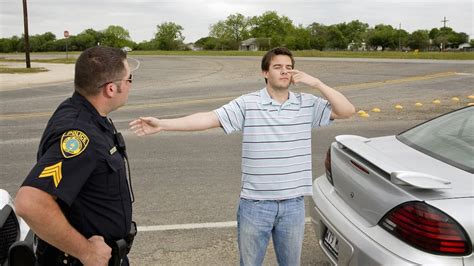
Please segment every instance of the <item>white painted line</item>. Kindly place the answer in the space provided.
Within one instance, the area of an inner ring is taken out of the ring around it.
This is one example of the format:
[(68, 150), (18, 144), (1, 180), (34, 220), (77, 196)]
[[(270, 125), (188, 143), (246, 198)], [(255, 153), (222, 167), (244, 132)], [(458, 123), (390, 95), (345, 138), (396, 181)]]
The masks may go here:
[(136, 61), (137, 65), (133, 70), (130, 71), (132, 72), (136, 70), (139, 69), (140, 65), (140, 61), (137, 59), (130, 57), (127, 58), (135, 61)]
[(220, 228), (225, 228), (236, 227), (238, 222), (234, 221), (231, 221), (227, 222), (206, 223), (184, 224), (166, 225), (144, 226), (138, 226), (138, 232), (155, 231), (159, 231), (180, 230), (201, 229)]
[(456, 76), (457, 75), (469, 76), (474, 75), (473, 73), (466, 73), (456, 72)]
[(28, 138), (16, 139), (4, 140), (0, 140), (0, 145), (15, 145), (32, 144), (39, 144), (40, 140), (40, 138), (38, 137), (36, 138)]
[[(235, 221), (229, 221), (227, 222), (204, 223), (184, 224), (166, 225), (144, 226), (138, 226), (138, 231), (141, 232), (164, 231), (177, 230), (184, 230), (203, 229), (226, 228), (233, 228), (237, 227), (237, 222)], [(305, 219), (305, 223), (311, 223), (311, 219), (310, 217), (306, 217)]]

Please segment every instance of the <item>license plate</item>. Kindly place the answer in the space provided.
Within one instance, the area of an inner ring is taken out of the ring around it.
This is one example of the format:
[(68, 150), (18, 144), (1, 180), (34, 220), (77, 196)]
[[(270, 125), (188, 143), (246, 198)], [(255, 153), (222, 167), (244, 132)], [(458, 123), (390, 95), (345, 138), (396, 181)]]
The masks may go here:
[(327, 229), (324, 235), (324, 239), (323, 242), (324, 244), (333, 256), (337, 259), (338, 257), (339, 249), (338, 244), (338, 240), (336, 236), (331, 230)]

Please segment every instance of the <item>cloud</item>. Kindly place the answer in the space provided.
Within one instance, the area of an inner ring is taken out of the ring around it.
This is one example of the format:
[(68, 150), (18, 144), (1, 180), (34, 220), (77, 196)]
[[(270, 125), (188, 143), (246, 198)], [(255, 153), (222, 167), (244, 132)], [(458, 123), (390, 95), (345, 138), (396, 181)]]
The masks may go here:
[[(64, 30), (68, 29), (72, 35), (77, 34), (88, 28), (102, 30), (111, 25), (120, 25), (129, 31), (133, 40), (137, 42), (153, 38), (156, 31), (156, 26), (164, 22), (175, 22), (184, 28), (183, 33), (186, 42), (191, 42), (208, 35), (210, 25), (224, 19), (231, 14), (240, 13), (246, 16), (253, 16), (260, 15), (267, 11), (276, 11), (280, 15), (288, 16), (295, 25), (307, 26), (311, 23), (316, 22), (328, 25), (356, 20), (367, 23), (372, 27), (378, 24), (389, 24), (397, 28), (401, 22), (402, 28), (410, 32), (419, 29), (429, 29), (443, 26), (441, 21), (445, 15), (448, 20), (447, 26), (459, 32), (465, 32), (473, 37), (473, 5), (471, 1), (461, 0), (430, 1), (424, 0), (394, 0), (351, 0), (347, 1), (337, 0), (311, 0), (307, 1), (299, 0), (291, 1), (275, 0), (271, 1), (263, 0), (249, 0), (232, 1), (228, 0), (214, 1), (197, 1), (185, 0), (163, 1), (141, 0), (103, 0), (99, 1), (85, 0), (80, 1), (60, 0), (36, 0), (28, 2), (29, 34), (41, 34), (48, 31), (52, 32), (60, 39)], [(23, 14), (21, 1), (1, 1), (0, 14), (1, 18), (0, 37), (9, 37), (23, 34)]]

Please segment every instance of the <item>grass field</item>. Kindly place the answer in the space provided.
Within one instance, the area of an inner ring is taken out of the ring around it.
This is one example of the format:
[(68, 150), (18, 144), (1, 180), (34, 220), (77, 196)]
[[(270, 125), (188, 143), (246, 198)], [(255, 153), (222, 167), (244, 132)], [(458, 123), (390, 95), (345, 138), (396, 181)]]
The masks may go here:
[(16, 74), (14, 73), (20, 74), (33, 73), (44, 72), (48, 71), (48, 70), (42, 67), (25, 68), (7, 67), (9, 66), (0, 65), (0, 74)]
[[(474, 60), (474, 52), (405, 52), (386, 51), (382, 52), (363, 52), (341, 51), (329, 51), (307, 50), (293, 52), (296, 57), (325, 57), (348, 58), (376, 58), (399, 59), (425, 59), (448, 60)], [(134, 51), (129, 53), (132, 55), (172, 55), (205, 56), (262, 56), (266, 51)]]
[[(68, 59), (64, 58), (60, 58), (42, 59), (33, 59), (29, 60), (32, 62), (49, 63), (69, 64), (74, 64), (77, 56), (73, 57), (69, 57)], [(8, 59), (0, 57), (0, 62), (25, 62), (25, 59)], [(33, 53), (31, 57), (35, 57)], [(79, 54), (80, 53), (76, 54), (79, 55)]]
[[(474, 60), (474, 52), (407, 52), (387, 51), (379, 52), (375, 51), (365, 52), (339, 51), (302, 50), (293, 52), (296, 57), (318, 57), (341, 58), (359, 58), (412, 59), (454, 60)], [(130, 56), (137, 55), (172, 55), (195, 56), (256, 56), (261, 57), (266, 51), (133, 51), (128, 53)], [(65, 53), (57, 52), (52, 52), (48, 53), (31, 53), (32, 62), (57, 63), (62, 63), (71, 64), (75, 62), (75, 59), (81, 52), (69, 52), (69, 57), (67, 61), (66, 58)], [(7, 59), (10, 54), (0, 54), (0, 62), (5, 61), (15, 61), (24, 62), (24, 59)], [(35, 59), (35, 55), (41, 55), (42, 58), (47, 58), (50, 54), (52, 59)], [(64, 55), (64, 58), (58, 58), (58, 55)]]

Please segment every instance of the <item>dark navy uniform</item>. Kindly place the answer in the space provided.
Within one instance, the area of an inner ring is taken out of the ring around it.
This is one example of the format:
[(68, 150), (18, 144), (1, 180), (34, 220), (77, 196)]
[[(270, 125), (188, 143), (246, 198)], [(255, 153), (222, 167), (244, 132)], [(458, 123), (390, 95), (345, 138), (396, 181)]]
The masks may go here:
[[(115, 128), (106, 117), (102, 117), (92, 105), (82, 96), (75, 91), (72, 97), (61, 103), (49, 121), (42, 137), (37, 156), (38, 161), (25, 180), (22, 186), (31, 186), (42, 190), (56, 197), (58, 203), (70, 224), (86, 238), (96, 235), (103, 236), (108, 244), (119, 239), (126, 238), (131, 228), (132, 218), (132, 204), (124, 157), (124, 151), (118, 148)], [(44, 264), (49, 266), (52, 259), (58, 251), (41, 240), (37, 251), (45, 253), (40, 255), (47, 259)], [(46, 245), (48, 249), (42, 250)]]

